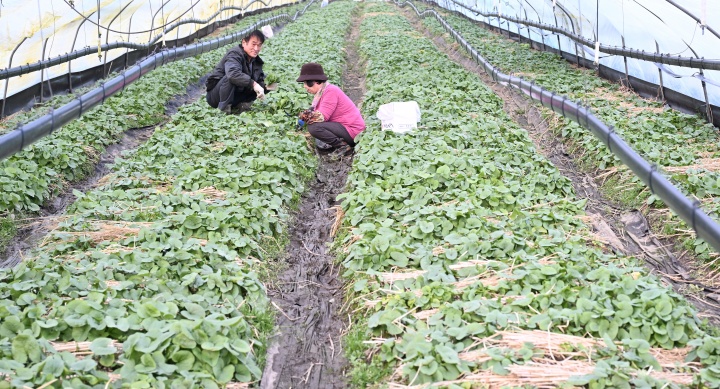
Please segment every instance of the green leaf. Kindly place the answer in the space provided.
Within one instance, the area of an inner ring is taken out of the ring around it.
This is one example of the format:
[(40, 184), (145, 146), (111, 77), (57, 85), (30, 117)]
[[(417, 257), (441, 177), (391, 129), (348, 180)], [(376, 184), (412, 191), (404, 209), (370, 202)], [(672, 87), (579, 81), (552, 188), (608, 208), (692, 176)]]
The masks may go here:
[(460, 235), (456, 233), (452, 233), (446, 236), (445, 237), (445, 241), (446, 241), (451, 244), (455, 245), (463, 243), (464, 239), (463, 236)]
[(105, 355), (99, 358), (99, 361), (102, 366), (108, 367), (112, 367), (115, 363), (116, 358), (114, 354), (108, 354), (110, 355)]
[(191, 351), (182, 350), (173, 354), (171, 358), (174, 363), (175, 361), (177, 368), (181, 371), (185, 371), (190, 370), (195, 362), (195, 358)]
[(389, 247), (390, 243), (387, 237), (380, 235), (379, 235), (374, 238), (373, 239), (371, 243), (373, 247), (375, 247), (377, 251), (381, 252), (385, 252)]
[(42, 373), (44, 375), (49, 375), (53, 377), (60, 377), (63, 373), (65, 368), (65, 364), (60, 356), (56, 354), (54, 354), (45, 359), (43, 368)]
[(392, 259), (393, 260), (388, 262), (390, 262), (390, 264), (400, 267), (406, 267), (408, 263), (408, 259), (407, 255), (401, 252), (394, 252), (394, 251), (389, 254)]
[(193, 303), (185, 303), (185, 310), (181, 311), (181, 315), (191, 320), (201, 319), (205, 317), (205, 310), (201, 305)]
[(228, 365), (223, 368), (221, 372), (216, 378), (219, 383), (224, 384), (230, 382), (232, 379), (235, 371), (235, 367), (232, 365)]
[(655, 299), (660, 296), (667, 292), (663, 289), (659, 288), (655, 288), (643, 292), (641, 295), (641, 299), (644, 301), (650, 301)]
[(143, 354), (140, 359), (141, 365), (136, 365), (136, 371), (143, 373), (148, 373), (153, 372), (157, 369), (157, 365), (151, 354)]
[(457, 352), (453, 349), (447, 346), (443, 345), (439, 345), (434, 349), (440, 356), (445, 363), (454, 364), (459, 364), (460, 362)]
[(42, 352), (39, 344), (36, 339), (29, 335), (25, 334), (19, 334), (13, 340), (11, 346), (12, 357), (17, 361), (24, 364), (29, 361), (34, 362), (39, 362), (42, 358)]
[(434, 231), (434, 225), (432, 222), (426, 221), (419, 221), (418, 226), (423, 233), (428, 234)]
[(93, 340), (89, 348), (95, 355), (100, 356), (115, 354), (117, 352), (117, 348), (112, 344), (112, 340), (108, 338), (97, 338)]
[(202, 225), (202, 219), (199, 217), (195, 215), (191, 215), (187, 217), (186, 218), (183, 224), (184, 227), (193, 230), (200, 228)]
[(93, 370), (97, 367), (97, 363), (91, 358), (84, 358), (86, 359), (79, 360), (75, 362), (70, 365), (70, 369), (76, 371), (85, 372), (89, 372)]

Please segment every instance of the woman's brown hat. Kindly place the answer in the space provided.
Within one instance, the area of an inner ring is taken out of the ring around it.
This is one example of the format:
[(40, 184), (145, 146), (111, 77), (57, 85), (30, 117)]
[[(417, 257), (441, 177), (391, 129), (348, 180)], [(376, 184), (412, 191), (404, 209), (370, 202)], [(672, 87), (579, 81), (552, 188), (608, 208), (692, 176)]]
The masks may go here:
[(321, 65), (317, 63), (306, 63), (301, 67), (300, 76), (297, 80), (297, 82), (310, 81), (325, 81), (328, 79)]

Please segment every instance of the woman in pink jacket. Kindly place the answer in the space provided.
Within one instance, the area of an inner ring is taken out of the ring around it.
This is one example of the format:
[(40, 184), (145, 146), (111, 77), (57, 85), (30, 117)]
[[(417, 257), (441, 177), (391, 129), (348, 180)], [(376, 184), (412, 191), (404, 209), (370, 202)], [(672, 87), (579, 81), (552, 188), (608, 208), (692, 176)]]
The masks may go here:
[(355, 145), (354, 138), (365, 129), (365, 123), (358, 108), (346, 94), (338, 87), (328, 82), (322, 66), (316, 63), (307, 63), (302, 66), (297, 82), (303, 82), (306, 91), (314, 96), (311, 108), (300, 113), (300, 118), (307, 126), (309, 133), (318, 140), (318, 144), (327, 144), (333, 149), (332, 156), (339, 157), (352, 154)]

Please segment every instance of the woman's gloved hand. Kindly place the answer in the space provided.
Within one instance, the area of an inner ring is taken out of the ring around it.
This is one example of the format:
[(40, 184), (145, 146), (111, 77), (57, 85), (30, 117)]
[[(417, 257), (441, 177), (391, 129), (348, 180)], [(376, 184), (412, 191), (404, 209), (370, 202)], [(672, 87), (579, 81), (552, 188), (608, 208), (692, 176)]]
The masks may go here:
[(299, 119), (303, 121), (308, 125), (324, 121), (324, 117), (322, 113), (318, 111), (315, 111), (311, 109), (303, 110), (299, 115)]

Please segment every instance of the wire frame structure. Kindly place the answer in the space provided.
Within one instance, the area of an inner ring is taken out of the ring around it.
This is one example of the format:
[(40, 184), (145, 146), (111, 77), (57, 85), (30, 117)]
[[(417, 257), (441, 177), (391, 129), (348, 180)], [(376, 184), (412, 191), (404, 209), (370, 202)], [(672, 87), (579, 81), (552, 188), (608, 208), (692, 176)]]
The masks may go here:
[(0, 3), (0, 68), (0, 80), (3, 84), (1, 118), (41, 101), (57, 93), (93, 82), (114, 72), (125, 69), (143, 58), (160, 50), (184, 45), (248, 14), (299, 2), (297, 0), (60, 0), (6, 0)]
[(436, 0), (437, 4), (444, 8), (461, 13), (490, 27), (501, 30), (513, 37), (531, 42), (536, 48), (558, 52), (568, 60), (583, 66), (596, 68), (602, 76), (630, 85), (642, 94), (666, 100), (676, 107), (686, 111), (705, 115), (709, 122), (720, 125), (720, 50), (720, 2), (704, 0), (547, 0)]

